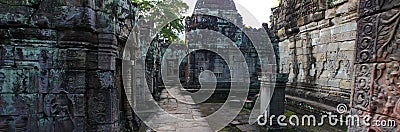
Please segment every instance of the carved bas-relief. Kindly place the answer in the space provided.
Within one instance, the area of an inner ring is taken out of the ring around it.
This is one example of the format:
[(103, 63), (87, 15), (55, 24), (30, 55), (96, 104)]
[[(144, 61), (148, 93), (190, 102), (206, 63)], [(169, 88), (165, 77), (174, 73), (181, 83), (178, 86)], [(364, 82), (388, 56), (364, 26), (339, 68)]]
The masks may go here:
[(387, 1), (381, 0), (372, 1), (368, 0), (360, 0), (359, 13), (361, 17), (358, 23), (358, 34), (356, 60), (357, 66), (365, 67), (369, 71), (368, 74), (363, 74), (367, 70), (355, 70), (355, 75), (353, 101), (353, 108), (357, 110), (366, 111), (362, 113), (360, 111), (358, 115), (368, 115), (372, 116), (372, 122), (391, 119), (397, 123), (395, 127), (364, 126), (360, 128), (350, 127), (355, 130), (358, 129), (368, 131), (400, 131), (399, 123), (400, 124), (400, 76), (400, 27), (400, 15), (399, 0), (391, 0)]
[(47, 132), (60, 131), (124, 131), (128, 129), (134, 132), (135, 126), (125, 128), (125, 123), (133, 125), (132, 120), (125, 119), (123, 115), (130, 111), (131, 107), (119, 102), (125, 102), (124, 93), (120, 79), (117, 61), (122, 58), (121, 53), (131, 30), (135, 24), (136, 5), (129, 0), (108, 1), (100, 0), (58, 0), (20, 1), (0, 0), (0, 131), (30, 131), (34, 132), (41, 131)]
[[(357, 0), (282, 0), (278, 7), (272, 9), (273, 14), (271, 17), (271, 29), (278, 38), (279, 44), (280, 67), (282, 71), (287, 71), (289, 74), (289, 80), (288, 87), (286, 91), (288, 103), (294, 110), (298, 109), (318, 113), (330, 111), (340, 103), (350, 104), (350, 99), (354, 70), (355, 66), (353, 62), (357, 61), (355, 54), (358, 23)], [(294, 99), (295, 97), (303, 100)]]

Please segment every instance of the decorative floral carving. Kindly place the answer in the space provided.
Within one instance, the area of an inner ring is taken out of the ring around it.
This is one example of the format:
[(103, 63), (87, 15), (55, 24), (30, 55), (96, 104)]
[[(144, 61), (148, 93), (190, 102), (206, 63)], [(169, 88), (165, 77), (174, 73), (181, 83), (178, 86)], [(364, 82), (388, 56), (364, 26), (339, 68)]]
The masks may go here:
[(90, 114), (93, 122), (100, 123), (104, 122), (106, 119), (106, 108), (107, 106), (105, 101), (105, 97), (104, 93), (102, 93), (98, 92), (100, 93), (95, 93), (94, 96), (91, 101), (93, 103), (89, 106), (90, 108)]
[(370, 62), (374, 60), (373, 56), (375, 52), (375, 38), (376, 28), (375, 30), (376, 24), (376, 16), (374, 15), (375, 16), (370, 16), (363, 18), (360, 19), (358, 23), (358, 36), (357, 53), (356, 62)]
[(369, 110), (370, 104), (370, 94), (372, 81), (371, 79), (373, 68), (374, 66), (370, 64), (363, 64), (361, 65), (356, 65), (356, 67), (355, 72), (356, 70), (355, 77), (355, 86), (353, 98), (354, 107), (360, 109), (365, 110)]

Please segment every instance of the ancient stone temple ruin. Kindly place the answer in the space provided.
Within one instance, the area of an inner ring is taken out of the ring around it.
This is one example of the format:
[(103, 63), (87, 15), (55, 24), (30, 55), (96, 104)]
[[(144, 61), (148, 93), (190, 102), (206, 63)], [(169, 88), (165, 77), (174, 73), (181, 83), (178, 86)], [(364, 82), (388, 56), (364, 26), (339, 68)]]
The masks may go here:
[[(259, 89), (259, 83), (258, 79), (260, 68), (260, 62), (258, 58), (257, 53), (249, 38), (242, 29), (244, 29), (242, 17), (238, 12), (234, 3), (232, 0), (208, 1), (199, 0), (197, 1), (193, 16), (186, 18), (186, 30), (189, 50), (202, 49), (211, 49), (231, 56), (228, 58), (224, 58), (212, 52), (203, 50), (192, 52), (189, 65), (190, 65), (190, 78), (189, 82), (195, 83), (199, 80), (198, 76), (205, 70), (213, 71), (217, 79), (219, 84), (218, 88), (222, 90), (229, 90), (229, 86), (231, 82), (235, 82), (235, 80), (231, 80), (230, 69), (233, 69), (234, 74), (243, 74), (243, 68), (237, 67), (230, 67), (227, 63), (235, 65), (240, 65), (237, 58), (240, 54), (236, 53), (234, 47), (239, 47), (240, 53), (244, 55), (245, 59), (251, 79), (251, 83), (254, 89)], [(253, 33), (261, 32), (254, 29), (245, 29), (249, 32), (255, 32)], [(211, 30), (216, 32), (198, 32), (202, 30)], [(224, 36), (219, 36), (216, 34), (221, 34)], [(223, 16), (225, 18), (217, 17), (219, 16)], [(228, 44), (232, 42), (232, 46)], [(229, 39), (222, 39), (227, 38)]]
[(337, 0), (333, 1), (317, 0), (300, 1), (290, 0), (282, 0), (279, 7), (273, 9), (273, 14), (271, 17), (272, 24), (271, 29), (279, 39), (279, 51), (280, 61), (279, 70), (284, 73), (289, 73), (289, 79), (288, 88), (286, 89), (287, 105), (296, 109), (307, 108), (310, 104), (313, 109), (308, 109), (320, 112), (336, 110), (336, 106), (341, 103), (349, 104), (352, 83), (353, 73), (352, 69), (354, 61), (353, 55), (355, 51), (357, 24), (357, 1), (353, 0)]
[[(0, 0), (0, 131), (123, 131), (138, 131), (140, 126), (145, 126), (135, 114), (128, 102), (131, 96), (131, 91), (125, 91), (122, 76), (122, 61), (124, 48), (130, 33), (138, 22), (137, 5), (129, 0)], [(285, 97), (285, 107), (281, 104), (270, 109), (287, 109), (302, 114), (313, 114), (318, 115), (330, 112), (337, 112), (336, 105), (345, 104), (350, 109), (347, 114), (371, 117), (371, 124), (377, 121), (390, 119), (396, 121), (396, 127), (361, 126), (347, 126), (339, 130), (360, 131), (400, 131), (400, 21), (400, 0), (280, 0), (279, 6), (272, 9), (271, 24), (263, 24), (274, 46), (278, 71), (282, 77), (281, 83), (285, 83), (286, 72), (289, 82), (278, 87), (286, 87), (286, 91), (281, 91), (280, 97)], [(206, 12), (209, 8), (219, 6), (220, 10), (217, 16), (222, 14), (230, 20), (234, 20), (235, 26), (219, 18), (202, 15), (193, 16), (186, 19), (187, 33), (198, 29), (209, 29), (226, 36), (243, 50), (247, 57), (250, 74), (254, 85), (258, 84), (259, 61), (250, 44), (250, 40), (237, 28), (243, 28), (242, 19), (238, 13), (232, 0), (218, 0), (212, 1), (198, 0), (196, 12)], [(147, 69), (134, 69), (133, 74), (140, 72), (146, 73), (146, 80), (134, 80), (140, 83), (128, 87), (137, 88), (147, 83), (154, 97), (158, 97), (162, 88), (160, 73), (160, 57), (168, 45), (166, 41), (158, 40), (149, 51), (152, 57), (146, 63)], [(208, 57), (210, 53), (206, 52), (189, 59), (188, 63), (192, 63), (192, 67), (181, 66), (183, 71), (191, 70), (194, 81), (201, 78), (195, 78), (202, 70), (213, 70), (217, 78), (224, 81), (227, 68), (224, 62), (219, 57)], [(170, 67), (177, 67), (174, 56), (163, 56), (171, 60)], [(139, 37), (150, 37), (149, 32), (139, 32)], [(244, 29), (256, 35), (259, 29)], [(131, 47), (138, 50), (145, 44), (139, 44)], [(183, 80), (189, 75), (185, 71), (181, 75)], [(216, 49), (227, 48), (217, 44)], [(181, 50), (187, 50), (184, 45)], [(212, 65), (205, 64), (212, 61)]]
[(127, 38), (135, 23), (135, 15), (136, 5), (128, 0), (111, 0), (107, 1), (99, 0), (81, 0), (77, 1), (63, 0), (30, 0), (26, 1), (16, 0), (0, 0), (0, 7), (0, 81), (0, 131), (113, 131), (120, 131), (137, 126), (134, 115), (126, 101), (121, 79), (121, 54)]

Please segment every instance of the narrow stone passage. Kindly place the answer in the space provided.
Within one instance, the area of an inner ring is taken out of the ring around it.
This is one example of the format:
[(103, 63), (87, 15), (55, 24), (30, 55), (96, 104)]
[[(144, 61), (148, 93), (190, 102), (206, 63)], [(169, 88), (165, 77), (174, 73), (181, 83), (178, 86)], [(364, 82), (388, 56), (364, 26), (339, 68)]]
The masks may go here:
[[(187, 132), (207, 132), (212, 131), (208, 123), (205, 119), (201, 119), (202, 117), (202, 113), (200, 113), (200, 109), (199, 105), (196, 105), (186, 104), (177, 100), (182, 100), (188, 102), (193, 102), (192, 98), (189, 96), (178, 96), (175, 98), (171, 96), (165, 88), (162, 92), (161, 96), (161, 100), (159, 102), (159, 106), (165, 110), (165, 111), (174, 116), (180, 118), (187, 119), (187, 121), (183, 122), (177, 122), (174, 120), (169, 120), (167, 117), (166, 113), (161, 112), (153, 117), (159, 119), (164, 119), (154, 124), (157, 124), (155, 129), (162, 131)], [(170, 92), (175, 92), (175, 90), (171, 90)], [(193, 119), (197, 119), (194, 122)]]

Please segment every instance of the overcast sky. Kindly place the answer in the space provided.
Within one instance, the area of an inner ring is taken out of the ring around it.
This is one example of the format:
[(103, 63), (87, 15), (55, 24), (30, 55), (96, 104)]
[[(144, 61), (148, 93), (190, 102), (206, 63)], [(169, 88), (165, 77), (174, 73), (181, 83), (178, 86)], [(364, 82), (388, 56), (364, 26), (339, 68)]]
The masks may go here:
[[(245, 24), (249, 26), (257, 28), (261, 27), (261, 24), (269, 22), (269, 17), (271, 14), (271, 8), (277, 6), (278, 4), (277, 0), (234, 0), (234, 1), (239, 12), (242, 15), (244, 23)], [(189, 7), (190, 7), (189, 12), (193, 12), (194, 7), (197, 0), (182, 0), (187, 3), (188, 3)], [(247, 14), (252, 14), (250, 15)]]

